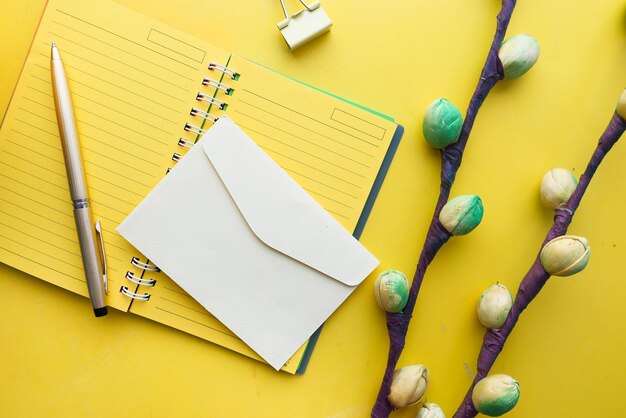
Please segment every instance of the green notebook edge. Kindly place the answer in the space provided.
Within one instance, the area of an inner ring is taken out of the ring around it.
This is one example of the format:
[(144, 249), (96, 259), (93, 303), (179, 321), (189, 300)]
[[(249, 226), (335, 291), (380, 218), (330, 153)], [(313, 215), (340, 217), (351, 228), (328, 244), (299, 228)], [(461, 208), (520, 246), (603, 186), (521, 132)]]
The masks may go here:
[(392, 122), (396, 122), (394, 118), (386, 114), (362, 105), (358, 103), (335, 94), (328, 91), (294, 78), (272, 69), (268, 67), (258, 63), (250, 59), (250, 61), (260, 66), (281, 76), (298, 83), (337, 99), (352, 105), (363, 110), (387, 120)]

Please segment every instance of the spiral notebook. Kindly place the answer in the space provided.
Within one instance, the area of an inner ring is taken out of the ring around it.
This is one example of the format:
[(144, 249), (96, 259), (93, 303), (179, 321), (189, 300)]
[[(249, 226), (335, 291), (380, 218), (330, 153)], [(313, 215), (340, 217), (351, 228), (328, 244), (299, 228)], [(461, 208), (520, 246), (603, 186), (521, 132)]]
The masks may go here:
[[(53, 39), (62, 53), (72, 93), (94, 215), (102, 224), (108, 264), (109, 306), (137, 314), (260, 360), (256, 354), (133, 247), (114, 231), (117, 226), (212, 124), (225, 113), (348, 230), (359, 237), (404, 129), (387, 117), (285, 77), (237, 55), (225, 51), (108, 0), (81, 1), (49, 0), (0, 130), (0, 261), (72, 292), (88, 297), (77, 239), (54, 108), (50, 78), (50, 45)], [(305, 369), (316, 334), (282, 367), (286, 372), (299, 373)]]

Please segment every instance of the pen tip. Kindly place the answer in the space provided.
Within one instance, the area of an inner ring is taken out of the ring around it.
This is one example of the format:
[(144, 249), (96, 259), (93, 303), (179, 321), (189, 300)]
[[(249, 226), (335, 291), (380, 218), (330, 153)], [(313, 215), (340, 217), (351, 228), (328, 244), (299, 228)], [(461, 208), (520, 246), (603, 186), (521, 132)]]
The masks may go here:
[(58, 48), (56, 46), (55, 42), (53, 41), (51, 45), (51, 58), (54, 60), (61, 60)]
[(98, 308), (94, 308), (94, 312), (96, 317), (99, 317), (106, 316), (108, 312), (106, 305), (105, 307)]

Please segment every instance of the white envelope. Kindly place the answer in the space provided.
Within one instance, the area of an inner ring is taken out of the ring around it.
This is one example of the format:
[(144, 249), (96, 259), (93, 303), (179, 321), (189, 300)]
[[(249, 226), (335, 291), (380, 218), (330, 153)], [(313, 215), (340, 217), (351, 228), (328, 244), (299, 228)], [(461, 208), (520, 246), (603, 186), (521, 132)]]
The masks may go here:
[(227, 117), (223, 116), (121, 224), (117, 231), (271, 365), (278, 370), (352, 292), (379, 263), (374, 257)]

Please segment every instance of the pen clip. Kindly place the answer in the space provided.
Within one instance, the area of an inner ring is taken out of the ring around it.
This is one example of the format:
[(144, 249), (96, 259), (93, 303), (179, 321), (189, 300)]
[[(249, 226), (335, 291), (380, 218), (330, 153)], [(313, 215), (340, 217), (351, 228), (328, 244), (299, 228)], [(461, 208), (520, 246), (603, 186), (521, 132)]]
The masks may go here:
[(101, 224), (98, 219), (95, 223), (96, 234), (97, 234), (99, 245), (101, 252), (101, 257), (103, 265), (102, 266), (103, 270), (103, 274), (102, 278), (104, 283), (104, 288), (105, 294), (108, 294), (108, 287), (107, 268), (107, 264), (103, 238)]

